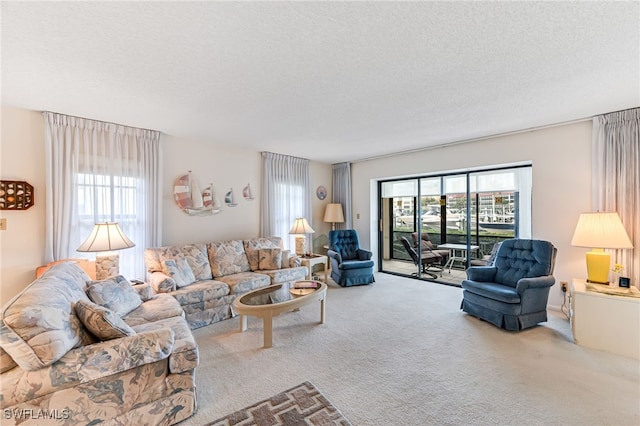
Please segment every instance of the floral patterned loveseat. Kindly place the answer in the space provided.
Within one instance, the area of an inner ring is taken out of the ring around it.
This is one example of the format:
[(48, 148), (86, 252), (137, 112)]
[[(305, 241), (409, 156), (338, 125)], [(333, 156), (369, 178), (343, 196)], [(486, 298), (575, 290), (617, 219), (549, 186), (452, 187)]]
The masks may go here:
[(301, 266), (301, 259), (283, 248), (282, 240), (278, 237), (268, 237), (243, 240), (235, 240), (205, 243), (186, 244), (145, 249), (145, 260), (149, 282), (156, 292), (172, 295), (181, 305), (191, 328), (196, 329), (234, 316), (231, 306), (234, 299), (239, 295), (254, 289), (276, 284), (283, 284), (283, 288), (306, 278), (307, 268)]
[(91, 281), (88, 275), (73, 262), (54, 265), (2, 308), (0, 330), (0, 369), (2, 424), (40, 425), (55, 424), (167, 425), (176, 423), (192, 415), (196, 408), (194, 371), (199, 361), (197, 346), (180, 306), (173, 297), (156, 293), (147, 285), (133, 286), (121, 276), (101, 281)]

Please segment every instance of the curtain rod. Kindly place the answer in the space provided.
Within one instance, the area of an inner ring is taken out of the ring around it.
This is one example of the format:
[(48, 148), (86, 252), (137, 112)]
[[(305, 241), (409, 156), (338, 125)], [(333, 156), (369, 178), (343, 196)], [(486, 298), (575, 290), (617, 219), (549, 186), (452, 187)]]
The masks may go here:
[(46, 111), (44, 110), (39, 112), (42, 113), (48, 112), (53, 114), (62, 115), (79, 119), (97, 122), (106, 124), (110, 124), (118, 126), (127, 127), (134, 129), (144, 130), (149, 131), (157, 132), (161, 134), (165, 134), (161, 131), (152, 129), (138, 127), (119, 123), (109, 122), (102, 120), (78, 116), (64, 113), (60, 113), (52, 111)]

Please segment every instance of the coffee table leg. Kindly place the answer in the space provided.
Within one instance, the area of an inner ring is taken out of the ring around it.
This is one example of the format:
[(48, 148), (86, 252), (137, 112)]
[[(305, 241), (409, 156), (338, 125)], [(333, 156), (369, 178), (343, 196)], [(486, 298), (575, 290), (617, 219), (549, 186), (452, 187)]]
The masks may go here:
[(321, 319), (320, 323), (323, 324), (325, 323), (325, 300), (324, 298), (320, 300), (321, 310)]
[(264, 348), (268, 348), (272, 347), (272, 317), (269, 313), (263, 317), (264, 338), (263, 336), (264, 344)]
[(240, 315), (240, 331), (242, 332), (246, 331), (247, 327), (247, 316), (244, 315)]

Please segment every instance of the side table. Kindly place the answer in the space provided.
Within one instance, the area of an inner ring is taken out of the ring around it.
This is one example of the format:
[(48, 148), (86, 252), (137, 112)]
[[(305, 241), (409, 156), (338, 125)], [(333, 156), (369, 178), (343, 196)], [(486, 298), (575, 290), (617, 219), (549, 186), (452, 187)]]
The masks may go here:
[(307, 267), (308, 271), (306, 278), (307, 280), (311, 280), (313, 273), (313, 266), (319, 264), (323, 264), (324, 280), (325, 284), (328, 278), (327, 274), (328, 268), (328, 257), (324, 255), (314, 254), (309, 255), (301, 256), (301, 261), (302, 265)]
[(570, 321), (575, 343), (583, 346), (629, 357), (640, 359), (640, 335), (638, 328), (640, 321), (640, 298), (610, 295), (587, 290), (584, 279), (573, 279), (570, 288), (571, 299), (570, 304)]

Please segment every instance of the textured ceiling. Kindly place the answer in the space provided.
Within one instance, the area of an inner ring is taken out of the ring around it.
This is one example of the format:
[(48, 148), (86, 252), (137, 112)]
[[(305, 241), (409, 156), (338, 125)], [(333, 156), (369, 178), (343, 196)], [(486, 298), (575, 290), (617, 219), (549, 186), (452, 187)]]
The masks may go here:
[(568, 121), (640, 105), (640, 2), (181, 2), (1, 2), (2, 105), (51, 111), (157, 130), (168, 134), (217, 144), (283, 153), (330, 163), (355, 160)]

